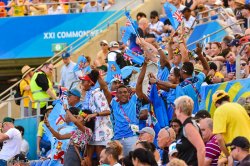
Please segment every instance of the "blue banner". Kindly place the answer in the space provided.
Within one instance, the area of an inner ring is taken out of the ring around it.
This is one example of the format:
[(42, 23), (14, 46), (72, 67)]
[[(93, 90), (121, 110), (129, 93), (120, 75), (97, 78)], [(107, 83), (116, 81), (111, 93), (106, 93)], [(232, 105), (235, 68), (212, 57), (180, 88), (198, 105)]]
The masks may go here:
[[(190, 50), (194, 50), (196, 48), (196, 44), (195, 43), (191, 45), (190, 44), (194, 42), (215, 32), (222, 29), (224, 27), (221, 25), (216, 21), (212, 21), (212, 22), (207, 23), (195, 26), (194, 29), (187, 42), (188, 48)], [(209, 42), (213, 42), (218, 41), (216, 42), (221, 42), (224, 36), (228, 35), (228, 33), (224, 30), (223, 30), (219, 32), (209, 37), (208, 37), (204, 40), (199, 43), (205, 44)]]
[(201, 101), (200, 110), (204, 109), (210, 112), (210, 113), (213, 117), (214, 112), (216, 108), (213, 102), (212, 101), (212, 95), (218, 90), (224, 90), (228, 93), (230, 97), (230, 101), (235, 102), (237, 102), (239, 99), (244, 98), (250, 97), (250, 86), (249, 81), (250, 83), (250, 78), (247, 79), (237, 80), (236, 80), (228, 82), (217, 84), (210, 85), (201, 87)]
[(37, 155), (37, 142), (36, 144), (37, 136), (37, 131), (38, 127), (37, 122), (37, 118), (35, 117), (29, 117), (31, 118), (16, 119), (15, 122), (15, 126), (21, 126), (23, 127), (25, 131), (24, 132), (24, 139), (26, 139), (29, 144), (29, 151), (27, 155), (28, 157), (28, 159), (36, 159)]
[[(96, 26), (103, 21), (116, 12), (114, 11), (109, 11), (105, 12), (97, 12), (87, 13), (73, 14), (53, 15), (35, 16), (4, 18), (0, 18), (0, 34), (1, 38), (0, 43), (0, 59), (9, 59), (30, 58), (45, 57), (49, 57), (53, 56), (52, 48), (52, 44), (59, 43), (65, 43), (69, 45), (83, 35), (87, 33)], [(94, 36), (96, 35), (109, 26), (104, 24), (103, 26), (92, 32), (89, 36)], [(118, 13), (107, 24), (111, 24), (122, 16), (123, 16), (123, 12)]]

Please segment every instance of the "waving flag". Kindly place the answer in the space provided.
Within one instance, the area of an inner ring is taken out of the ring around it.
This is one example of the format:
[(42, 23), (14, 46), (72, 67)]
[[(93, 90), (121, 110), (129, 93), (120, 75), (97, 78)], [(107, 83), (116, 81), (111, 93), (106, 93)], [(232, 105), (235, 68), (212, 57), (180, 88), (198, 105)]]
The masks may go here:
[(127, 11), (125, 11), (125, 16), (127, 17), (127, 21), (129, 21), (125, 24), (128, 25), (130, 26), (128, 27), (131, 27), (133, 31), (133, 33), (135, 33), (138, 38), (139, 36), (137, 29), (138, 27), (135, 21), (133, 21), (133, 19), (131, 17), (129, 12)]
[(169, 125), (169, 122), (167, 114), (167, 110), (164, 102), (162, 98), (159, 96), (156, 84), (153, 84), (151, 89), (150, 96), (150, 101), (152, 102), (154, 110), (154, 115), (155, 113), (156, 119), (157, 119), (160, 126), (162, 128)]
[(125, 54), (125, 56), (129, 56), (131, 58), (132, 62), (136, 63), (137, 64), (142, 65), (144, 61), (145, 58), (141, 55), (136, 53), (129, 49), (126, 49)]
[(114, 78), (116, 77), (114, 76), (121, 75), (121, 70), (115, 61), (108, 61), (108, 68), (107, 72), (106, 81), (107, 83), (111, 83), (109, 82)]
[(167, 16), (172, 25), (175, 30), (177, 29), (179, 25), (182, 21), (183, 16), (181, 12), (177, 10), (177, 8), (175, 6), (168, 2), (167, 2), (164, 4), (164, 8)]

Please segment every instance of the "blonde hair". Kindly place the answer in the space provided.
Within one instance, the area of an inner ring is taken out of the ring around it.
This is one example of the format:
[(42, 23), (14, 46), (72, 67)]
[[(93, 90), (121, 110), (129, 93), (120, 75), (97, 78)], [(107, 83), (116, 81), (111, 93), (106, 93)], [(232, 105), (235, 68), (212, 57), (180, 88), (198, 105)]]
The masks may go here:
[(194, 101), (188, 96), (180, 96), (182, 97), (178, 97), (174, 102), (176, 108), (179, 109), (185, 114), (189, 116), (191, 116), (194, 106)]
[(168, 166), (187, 166), (187, 164), (182, 160), (175, 158), (171, 160), (170, 161), (167, 165)]
[(123, 148), (122, 144), (118, 141), (117, 140), (113, 140), (113, 141), (108, 142), (106, 147), (110, 147), (116, 149), (116, 150), (118, 154), (118, 156), (122, 156), (123, 154)]

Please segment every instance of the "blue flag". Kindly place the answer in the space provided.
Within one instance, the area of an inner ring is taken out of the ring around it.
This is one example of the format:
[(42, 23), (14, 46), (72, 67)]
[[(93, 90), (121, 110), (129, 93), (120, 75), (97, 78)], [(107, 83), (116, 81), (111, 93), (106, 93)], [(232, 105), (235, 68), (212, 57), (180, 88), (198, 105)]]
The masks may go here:
[(137, 35), (138, 36), (139, 36), (137, 28), (138, 28), (138, 27), (135, 21), (133, 21), (132, 17), (131, 17), (129, 12), (127, 11), (125, 11), (125, 16), (126, 16), (129, 23), (133, 31), (133, 33)]
[(164, 9), (167, 16), (167, 17), (171, 23), (174, 29), (176, 30), (181, 22), (182, 20), (183, 15), (182, 14), (180, 11), (178, 11), (176, 7), (170, 3), (168, 2), (167, 1), (164, 5)]
[(129, 49), (126, 49), (124, 56), (128, 56), (132, 61), (133, 62), (137, 64), (142, 65), (144, 63), (144, 59), (145, 59), (143, 55), (138, 54)]
[(107, 83), (111, 83), (109, 82), (114, 78), (116, 77), (114, 76), (121, 75), (121, 70), (115, 61), (108, 61), (108, 68), (107, 72), (106, 81)]
[(151, 102), (152, 102), (154, 110), (154, 113), (157, 120), (161, 128), (165, 127), (169, 125), (168, 115), (167, 114), (167, 110), (164, 102), (162, 98), (162, 97), (159, 96), (156, 84), (153, 84), (151, 88), (150, 97), (149, 97)]

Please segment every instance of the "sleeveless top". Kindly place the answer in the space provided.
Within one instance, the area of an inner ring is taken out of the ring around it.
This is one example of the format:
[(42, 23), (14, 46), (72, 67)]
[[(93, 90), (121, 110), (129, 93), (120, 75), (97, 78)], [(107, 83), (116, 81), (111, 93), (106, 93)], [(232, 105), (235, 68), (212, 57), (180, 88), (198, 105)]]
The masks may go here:
[[(198, 166), (197, 153), (196, 149), (193, 145), (184, 135), (184, 127), (189, 123), (191, 123), (193, 126), (193, 123), (191, 119), (191, 117), (190, 117), (186, 119), (183, 124), (183, 128), (180, 132), (179, 139), (177, 141), (176, 146), (178, 153), (178, 158), (183, 160), (188, 164), (186, 165)], [(201, 135), (200, 131), (199, 132)]]
[(193, 2), (193, 0), (189, 1), (191, 2), (186, 2), (189, 0), (185, 0), (185, 6), (189, 8), (192, 6)]

